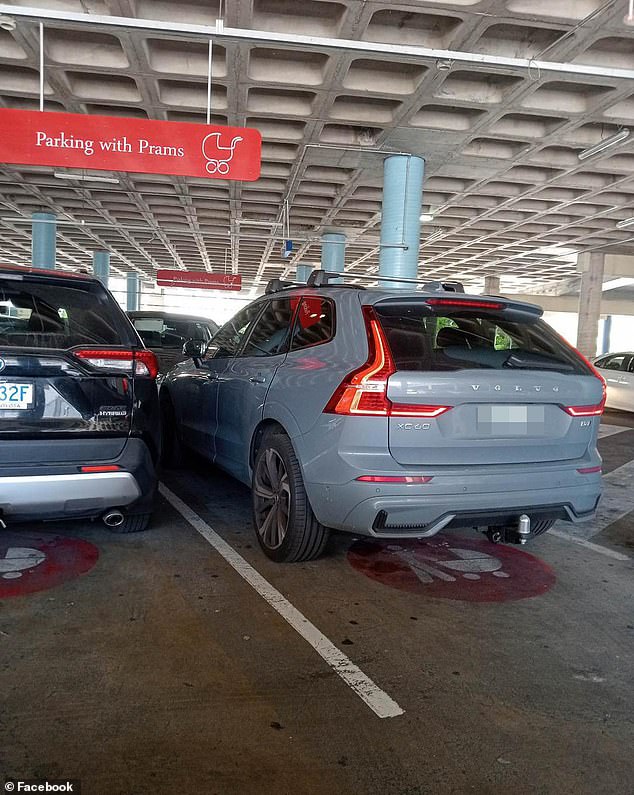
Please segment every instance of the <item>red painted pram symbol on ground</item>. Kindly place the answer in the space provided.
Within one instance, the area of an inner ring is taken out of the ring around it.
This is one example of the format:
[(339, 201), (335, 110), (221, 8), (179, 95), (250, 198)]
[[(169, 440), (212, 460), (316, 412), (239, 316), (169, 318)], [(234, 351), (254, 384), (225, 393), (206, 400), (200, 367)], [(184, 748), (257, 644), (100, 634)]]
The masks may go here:
[(230, 162), (232, 161), (236, 147), (243, 140), (243, 136), (234, 136), (228, 145), (221, 144), (221, 132), (214, 132), (207, 135), (202, 142), (202, 151), (207, 161), (206, 166), (206, 171), (210, 174), (215, 174), (228, 175), (230, 170)]
[(493, 544), (485, 540), (438, 535), (429, 539), (394, 541), (363, 540), (355, 543), (348, 552), (348, 559), (352, 566), (370, 578), (395, 588), (442, 598), (479, 602), (509, 601), (532, 597), (545, 593), (556, 582), (554, 572), (538, 558), (515, 547)]
[(83, 540), (49, 534), (1, 532), (0, 537), (0, 598), (27, 594), (51, 588), (87, 572), (95, 565), (99, 555), (97, 547)]

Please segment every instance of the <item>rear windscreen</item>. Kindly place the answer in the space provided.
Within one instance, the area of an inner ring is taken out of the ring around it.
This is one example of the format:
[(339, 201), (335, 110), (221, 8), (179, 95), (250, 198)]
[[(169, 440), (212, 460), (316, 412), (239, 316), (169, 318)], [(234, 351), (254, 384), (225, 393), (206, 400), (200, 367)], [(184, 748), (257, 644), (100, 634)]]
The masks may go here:
[(539, 318), (514, 312), (511, 319), (505, 319), (502, 313), (460, 309), (455, 311), (444, 308), (439, 312), (423, 304), (379, 304), (374, 306), (386, 335), (398, 370), (407, 371), (452, 371), (466, 369), (503, 369), (546, 370), (587, 375), (591, 372), (581, 358), (571, 349)]
[(119, 322), (110, 298), (99, 284), (63, 285), (34, 281), (4, 281), (0, 277), (0, 345), (16, 347), (31, 347), (57, 349), (65, 349), (80, 345), (122, 345)]
[(170, 318), (145, 316), (132, 318), (132, 322), (145, 344), (151, 348), (176, 348), (181, 349), (187, 340), (194, 339), (208, 342), (213, 332), (208, 324), (185, 318)]

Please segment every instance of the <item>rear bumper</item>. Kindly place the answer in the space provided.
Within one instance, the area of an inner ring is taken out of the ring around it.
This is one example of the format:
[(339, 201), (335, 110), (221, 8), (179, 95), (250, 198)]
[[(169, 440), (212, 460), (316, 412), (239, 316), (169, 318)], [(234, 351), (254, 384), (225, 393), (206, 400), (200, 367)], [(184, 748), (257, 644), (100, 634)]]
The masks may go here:
[(437, 478), (436, 489), (442, 489), (445, 493), (434, 492), (429, 485), (380, 485), (353, 481), (341, 486), (313, 484), (309, 489), (311, 504), (320, 522), (330, 527), (363, 535), (386, 538), (431, 536), (447, 527), (472, 527), (515, 523), (520, 515), (527, 514), (534, 520), (557, 519), (575, 523), (590, 519), (594, 515), (601, 493), (600, 476), (582, 476), (573, 471), (570, 475), (571, 484), (550, 488), (542, 487), (530, 488), (530, 477), (526, 475), (522, 478), (522, 488), (501, 482), (497, 490), (478, 490), (477, 478), (462, 478), (456, 485), (453, 493), (447, 493)]
[(96, 473), (80, 473), (79, 467), (89, 462), (84, 458), (72, 463), (66, 461), (62, 464), (44, 463), (34, 466), (0, 466), (0, 513), (6, 521), (26, 521), (71, 518), (92, 518), (100, 515), (109, 509), (118, 508), (129, 514), (147, 513), (152, 510), (157, 484), (155, 469), (149, 450), (141, 439), (129, 439), (120, 456), (110, 461), (99, 460), (99, 464), (115, 464), (121, 467), (119, 471)]
[(0, 478), (0, 509), (5, 516), (34, 515), (42, 516), (57, 515), (69, 516), (104, 510), (111, 507), (126, 507), (141, 497), (141, 490), (134, 476), (127, 472), (108, 472), (103, 473), (60, 475), (41, 475)]

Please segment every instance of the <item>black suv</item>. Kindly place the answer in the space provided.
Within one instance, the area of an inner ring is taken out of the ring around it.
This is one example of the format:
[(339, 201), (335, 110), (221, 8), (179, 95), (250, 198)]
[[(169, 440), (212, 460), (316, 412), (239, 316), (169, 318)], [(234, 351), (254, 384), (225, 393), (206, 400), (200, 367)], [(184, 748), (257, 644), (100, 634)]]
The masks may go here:
[(158, 396), (155, 380), (158, 368), (156, 357), (144, 345), (118, 304), (98, 280), (90, 276), (2, 265), (0, 269), (0, 522), (99, 517), (116, 532), (140, 531), (148, 526), (157, 487), (156, 467), (160, 451)]

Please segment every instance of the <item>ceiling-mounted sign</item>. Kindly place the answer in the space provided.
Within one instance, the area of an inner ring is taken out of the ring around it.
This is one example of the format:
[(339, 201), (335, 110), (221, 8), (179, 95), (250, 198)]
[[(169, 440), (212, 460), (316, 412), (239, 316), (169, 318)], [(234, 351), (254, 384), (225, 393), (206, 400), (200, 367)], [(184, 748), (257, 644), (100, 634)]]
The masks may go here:
[(255, 129), (77, 114), (0, 109), (0, 162), (81, 169), (163, 174), (246, 181), (259, 179), (261, 163), (261, 134)]
[(234, 274), (218, 274), (206, 272), (169, 269), (159, 269), (157, 273), (157, 285), (159, 286), (222, 290), (239, 291), (242, 286), (242, 279), (240, 275)]

